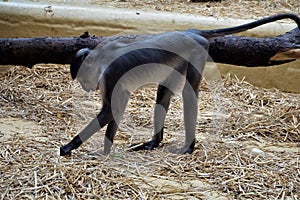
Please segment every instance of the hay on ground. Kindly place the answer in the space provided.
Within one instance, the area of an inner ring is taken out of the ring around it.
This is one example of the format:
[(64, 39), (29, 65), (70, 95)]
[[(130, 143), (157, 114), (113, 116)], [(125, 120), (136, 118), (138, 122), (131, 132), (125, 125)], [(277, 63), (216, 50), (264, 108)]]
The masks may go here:
[(12, 132), (0, 129), (0, 199), (154, 199), (158, 198), (171, 199), (199, 199), (203, 198), (222, 199), (226, 197), (233, 199), (300, 199), (300, 193), (300, 126), (300, 95), (284, 93), (274, 89), (261, 89), (233, 76), (228, 76), (223, 79), (224, 86), (211, 90), (204, 81), (200, 87), (199, 110), (196, 151), (190, 155), (179, 155), (173, 152), (178, 149), (184, 138), (184, 128), (182, 120), (181, 98), (177, 96), (173, 98), (171, 109), (168, 114), (164, 141), (160, 148), (150, 152), (130, 152), (126, 150), (130, 143), (144, 141), (151, 137), (152, 117), (156, 89), (153, 85), (134, 92), (115, 140), (113, 151), (109, 156), (102, 155), (103, 130), (95, 134), (93, 138), (76, 150), (71, 157), (59, 157), (58, 150), (61, 145), (65, 144), (95, 116), (101, 107), (101, 96), (97, 93), (84, 93), (78, 84), (70, 80), (68, 66), (52, 65), (43, 65), (28, 69), (21, 67), (14, 67), (0, 77), (0, 123), (9, 118), (33, 122), (40, 127)]

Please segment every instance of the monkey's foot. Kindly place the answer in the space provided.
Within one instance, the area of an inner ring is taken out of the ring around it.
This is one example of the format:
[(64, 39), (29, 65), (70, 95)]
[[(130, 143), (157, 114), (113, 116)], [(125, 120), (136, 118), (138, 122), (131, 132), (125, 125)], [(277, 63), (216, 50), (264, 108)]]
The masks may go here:
[(194, 148), (188, 147), (186, 148), (182, 148), (179, 152), (179, 154), (191, 154), (194, 150)]
[(150, 140), (150, 141), (144, 143), (132, 144), (129, 148), (129, 150), (135, 151), (146, 150), (152, 150), (157, 147), (159, 146), (159, 142), (158, 144), (157, 141)]
[(195, 145), (195, 141), (194, 141), (188, 146), (185, 145), (179, 152), (179, 154), (190, 154), (194, 151)]

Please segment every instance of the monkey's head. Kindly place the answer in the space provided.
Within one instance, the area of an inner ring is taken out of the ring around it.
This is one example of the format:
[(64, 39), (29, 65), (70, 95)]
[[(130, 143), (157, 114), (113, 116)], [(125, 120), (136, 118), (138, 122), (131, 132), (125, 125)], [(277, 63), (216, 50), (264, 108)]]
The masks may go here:
[(70, 66), (70, 70), (71, 76), (73, 80), (77, 77), (78, 72), (82, 64), (85, 59), (89, 54), (91, 51), (92, 50), (88, 48), (85, 48), (81, 49), (77, 52), (73, 58)]
[(87, 48), (86, 48), (79, 50), (75, 55), (70, 66), (70, 70), (71, 74), (73, 80), (76, 79), (79, 81), (83, 89), (88, 92), (91, 91), (98, 89), (98, 80), (101, 72), (99, 68), (96, 64), (95, 61), (96, 56), (91, 49)]

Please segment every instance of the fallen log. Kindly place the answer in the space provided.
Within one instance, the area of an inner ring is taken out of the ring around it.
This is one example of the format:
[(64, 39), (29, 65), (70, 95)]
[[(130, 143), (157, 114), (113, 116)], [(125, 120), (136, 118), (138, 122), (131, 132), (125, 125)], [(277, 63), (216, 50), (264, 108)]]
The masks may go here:
[[(251, 67), (258, 66), (269, 66), (281, 64), (293, 61), (300, 58), (300, 32), (298, 28), (296, 28), (291, 31), (279, 36), (267, 38), (256, 38), (236, 36), (229, 36), (213, 38), (209, 40), (210, 44), (210, 48), (209, 53), (214, 62)], [(65, 64), (69, 64), (75, 52), (82, 48), (94, 48), (96, 45), (105, 43), (120, 38), (129, 43), (135, 41), (144, 39), (152, 35), (130, 35), (106, 37), (100, 37), (90, 36), (87, 32), (79, 37), (59, 38), (54, 37), (34, 38), (0, 38), (0, 65), (22, 65), (27, 67), (31, 67), (36, 64), (43, 63)]]
[(215, 62), (249, 67), (262, 66), (270, 66), (282, 64), (294, 61), (300, 57), (300, 32), (298, 28), (279, 36), (267, 38), (255, 38), (247, 37), (229, 36), (214, 38), (210, 40), (210, 48), (209, 53), (212, 58)]

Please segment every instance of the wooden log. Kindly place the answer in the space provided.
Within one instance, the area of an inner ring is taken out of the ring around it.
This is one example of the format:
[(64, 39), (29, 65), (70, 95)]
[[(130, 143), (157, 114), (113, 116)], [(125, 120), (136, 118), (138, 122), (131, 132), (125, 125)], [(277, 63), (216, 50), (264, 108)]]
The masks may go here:
[(214, 62), (237, 65), (250, 67), (261, 66), (271, 66), (290, 62), (300, 58), (300, 32), (298, 28), (286, 33), (286, 34), (274, 37), (266, 38), (257, 38), (245, 37), (229, 36), (221, 37), (210, 39), (210, 48), (209, 53), (212, 58)]
[[(210, 44), (210, 48), (209, 53), (214, 62), (252, 67), (257, 66), (269, 66), (276, 65), (293, 61), (300, 57), (299, 46), (300, 48), (300, 32), (297, 28), (283, 35), (267, 38), (257, 38), (234, 36), (229, 36), (213, 38), (209, 40)], [(70, 64), (72, 57), (79, 49), (88, 47), (93, 48), (100, 43), (102, 44), (120, 38), (129, 43), (135, 41), (144, 39), (152, 35), (132, 35), (105, 37), (101, 37), (89, 36), (87, 32), (79, 37), (59, 38), (50, 37), (38, 38), (0, 38), (0, 65), (22, 65), (27, 67), (31, 67), (36, 64), (43, 63)]]

